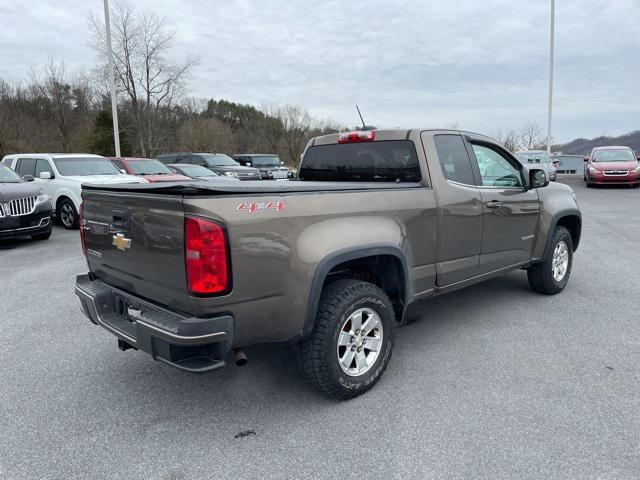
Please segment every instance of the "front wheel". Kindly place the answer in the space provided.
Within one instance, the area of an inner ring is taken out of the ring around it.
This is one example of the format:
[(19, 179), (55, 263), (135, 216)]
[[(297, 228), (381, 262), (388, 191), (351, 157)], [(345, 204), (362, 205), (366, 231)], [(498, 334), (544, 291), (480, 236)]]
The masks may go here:
[(376, 286), (367, 282), (349, 279), (335, 281), (324, 287), (320, 300), (315, 325), (310, 337), (298, 345), (298, 360), (303, 374), (312, 386), (333, 398), (344, 400), (358, 396), (372, 388), (382, 375), (391, 357), (394, 343), (395, 326), (393, 306), (386, 293)]
[(533, 265), (527, 270), (529, 284), (532, 289), (540, 293), (551, 295), (556, 294), (563, 290), (567, 283), (571, 272), (573, 255), (573, 249), (572, 238), (569, 232), (565, 227), (559, 226), (555, 230), (547, 252), (541, 262)]
[(79, 220), (77, 211), (73, 203), (70, 199), (66, 198), (60, 202), (57, 208), (57, 219), (61, 222), (65, 229), (69, 229), (69, 230), (78, 228)]

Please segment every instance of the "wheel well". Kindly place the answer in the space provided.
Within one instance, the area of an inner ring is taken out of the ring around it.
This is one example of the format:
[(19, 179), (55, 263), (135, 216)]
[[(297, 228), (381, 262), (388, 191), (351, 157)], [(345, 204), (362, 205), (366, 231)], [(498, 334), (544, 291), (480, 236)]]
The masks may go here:
[(58, 208), (62, 202), (63, 201), (66, 199), (69, 199), (70, 201), (69, 197), (62, 195), (57, 199), (56, 204), (56, 213), (58, 209)]
[(562, 226), (566, 228), (570, 232), (572, 239), (574, 253), (577, 249), (580, 241), (581, 231), (581, 220), (579, 216), (575, 215), (568, 215), (570, 216), (565, 216), (559, 219), (555, 227)]
[(389, 255), (383, 254), (346, 261), (335, 266), (330, 270), (325, 279), (323, 286), (337, 279), (350, 278), (365, 281), (374, 284), (383, 290), (389, 297), (393, 305), (397, 322), (401, 321), (404, 310), (406, 295), (406, 280), (403, 266), (401, 261), (393, 255)]

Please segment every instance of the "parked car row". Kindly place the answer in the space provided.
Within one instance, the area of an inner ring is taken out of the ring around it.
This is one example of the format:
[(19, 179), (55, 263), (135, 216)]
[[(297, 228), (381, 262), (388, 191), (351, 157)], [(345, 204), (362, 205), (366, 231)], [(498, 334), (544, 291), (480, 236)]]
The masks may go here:
[(74, 229), (78, 227), (82, 184), (87, 183), (101, 184), (126, 183), (147, 183), (146, 179), (131, 175), (124, 174), (110, 161), (106, 158), (98, 155), (84, 154), (15, 154), (5, 156), (2, 161), (4, 165), (12, 169), (22, 178), (33, 179), (38, 188), (48, 196), (54, 214), (66, 229)]
[(236, 155), (235, 159), (220, 153), (185, 153), (160, 155), (158, 159), (114, 157), (110, 158), (89, 154), (64, 154), (29, 153), (7, 155), (2, 160), (0, 172), (0, 238), (29, 235), (39, 239), (48, 238), (51, 232), (51, 224), (53, 216), (67, 229), (78, 229), (82, 184), (147, 183), (194, 180), (201, 181), (277, 180), (291, 178), (293, 174), (276, 155), (260, 155), (254, 154)]
[(286, 180), (293, 177), (293, 172), (287, 168), (276, 154), (239, 154), (232, 157), (221, 153), (174, 153), (158, 155), (158, 160), (166, 165), (194, 165), (206, 168), (219, 175), (240, 180)]

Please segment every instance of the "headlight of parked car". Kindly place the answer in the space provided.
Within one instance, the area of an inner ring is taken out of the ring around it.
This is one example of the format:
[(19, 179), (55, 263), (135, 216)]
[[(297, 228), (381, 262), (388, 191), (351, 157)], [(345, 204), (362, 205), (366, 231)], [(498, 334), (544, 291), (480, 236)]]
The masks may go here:
[(640, 174), (640, 166), (637, 167), (631, 171), (637, 174)]
[(49, 196), (45, 193), (41, 193), (36, 199), (35, 204), (36, 206), (44, 203), (49, 201)]
[(601, 173), (599, 172), (601, 171), (593, 167), (589, 167), (589, 172), (593, 174)]
[(225, 177), (226, 176), (233, 177), (237, 177), (237, 173), (236, 172), (228, 171), (226, 172), (224, 172)]

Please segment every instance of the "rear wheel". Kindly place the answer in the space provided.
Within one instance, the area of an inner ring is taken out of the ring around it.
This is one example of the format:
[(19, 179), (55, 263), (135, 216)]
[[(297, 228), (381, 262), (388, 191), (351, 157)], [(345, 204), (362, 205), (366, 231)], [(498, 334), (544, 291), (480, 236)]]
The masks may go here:
[(371, 389), (382, 375), (391, 357), (394, 341), (394, 312), (391, 302), (385, 292), (373, 284), (356, 280), (346, 279), (336, 281), (326, 286), (321, 294), (315, 325), (310, 337), (299, 344), (298, 358), (301, 369), (308, 382), (317, 389), (336, 399), (351, 399)]
[(529, 267), (528, 272), (528, 280), (531, 288), (540, 293), (551, 295), (556, 294), (563, 290), (567, 283), (570, 275), (572, 266), (573, 250), (572, 239), (569, 231), (564, 227), (560, 226), (556, 228), (545, 256), (542, 261)]
[(66, 198), (61, 200), (57, 208), (57, 217), (58, 219), (66, 229), (74, 229), (78, 228), (78, 214), (73, 203), (70, 199)]

